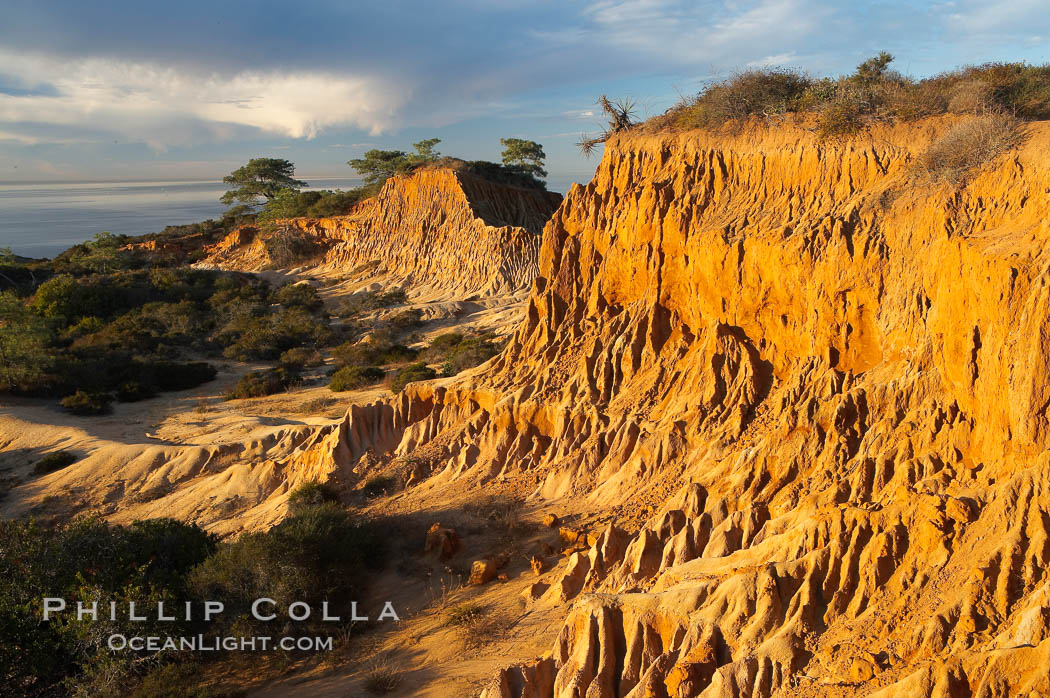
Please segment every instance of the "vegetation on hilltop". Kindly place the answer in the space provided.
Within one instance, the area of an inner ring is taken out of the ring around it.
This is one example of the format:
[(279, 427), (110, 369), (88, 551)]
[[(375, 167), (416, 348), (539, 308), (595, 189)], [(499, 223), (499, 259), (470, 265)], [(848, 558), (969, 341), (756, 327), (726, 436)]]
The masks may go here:
[[(945, 114), (1010, 117), (1020, 120), (1050, 119), (1050, 65), (1032, 65), (1024, 63), (985, 63), (921, 79), (912, 79), (890, 68), (895, 58), (885, 51), (860, 63), (853, 73), (837, 77), (814, 78), (799, 70), (777, 67), (748, 69), (707, 85), (702, 91), (643, 123), (646, 131), (729, 128), (738, 128), (752, 118), (777, 119), (793, 115), (811, 117), (814, 130), (824, 139), (852, 135), (875, 121), (910, 120)], [(610, 118), (609, 125), (597, 136), (584, 136), (578, 144), (586, 154), (613, 134), (643, 125), (635, 121), (631, 100), (611, 101), (603, 95), (597, 103)]]
[(544, 178), (548, 175), (542, 165), (546, 156), (541, 145), (535, 142), (516, 138), (500, 139), (504, 147), (501, 163), (480, 160), (468, 161), (448, 156), (442, 156), (434, 147), (441, 141), (435, 138), (414, 143), (415, 153), (408, 153), (398, 150), (369, 150), (360, 158), (351, 160), (347, 163), (364, 177), (365, 182), (376, 188), (392, 176), (408, 174), (422, 167), (442, 167), (465, 172), (496, 182), (519, 187), (545, 189)]
[(253, 207), (261, 196), (269, 202), (280, 193), (286, 191), (298, 192), (301, 187), (307, 186), (306, 182), (294, 178), (294, 164), (287, 159), (267, 158), (253, 158), (245, 165), (223, 178), (224, 183), (236, 185), (220, 198), (221, 202), (228, 205), (239, 204)]
[(541, 145), (534, 141), (515, 138), (501, 138), (500, 142), (504, 149), (501, 154), (503, 166), (509, 170), (524, 176), (532, 177), (538, 181), (545, 179), (548, 173), (543, 166), (546, 155)]
[(1050, 65), (1031, 65), (1023, 63), (986, 63), (916, 80), (891, 69), (894, 56), (883, 52), (859, 64), (853, 73), (835, 78), (813, 78), (800, 71), (784, 68), (750, 69), (711, 84), (693, 98), (685, 99), (662, 115), (647, 122), (648, 128), (665, 129), (716, 128), (740, 123), (750, 117), (773, 118), (794, 114), (813, 116), (816, 132), (826, 138), (853, 134), (876, 120), (911, 120), (943, 114), (1008, 115), (1023, 120), (1050, 119)]
[(658, 132), (700, 128), (737, 130), (756, 119), (771, 121), (797, 117), (803, 127), (812, 129), (824, 140), (850, 137), (876, 122), (907, 121), (950, 113), (966, 117), (951, 128), (919, 158), (918, 169), (936, 179), (961, 183), (970, 171), (1019, 143), (1022, 121), (1050, 119), (1050, 66), (1019, 63), (985, 63), (917, 80), (890, 69), (895, 57), (884, 51), (860, 63), (851, 74), (838, 77), (813, 78), (800, 70), (778, 67), (748, 69), (708, 85), (694, 97), (684, 99), (661, 115), (642, 123), (635, 122), (631, 100), (611, 101), (603, 95), (597, 102), (610, 121), (597, 136), (584, 135), (578, 145), (586, 156), (612, 135), (637, 128)]
[(589, 157), (597, 146), (607, 141), (612, 135), (626, 131), (637, 125), (635, 118), (635, 106), (634, 102), (626, 98), (615, 100), (611, 100), (604, 94), (597, 99), (597, 104), (609, 119), (607, 126), (596, 136), (590, 136), (583, 134), (577, 145), (585, 156)]

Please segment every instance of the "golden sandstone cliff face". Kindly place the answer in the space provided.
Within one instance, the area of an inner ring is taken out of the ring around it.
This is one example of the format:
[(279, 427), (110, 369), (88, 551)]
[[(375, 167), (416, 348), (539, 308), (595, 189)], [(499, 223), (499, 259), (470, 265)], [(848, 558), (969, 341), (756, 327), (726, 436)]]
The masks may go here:
[(390, 179), (377, 196), (364, 202), (349, 216), (288, 221), (290, 226), (331, 242), (324, 265), (347, 270), (371, 264), (377, 274), (386, 274), (419, 295), (465, 298), (513, 293), (527, 288), (536, 274), (541, 230), (562, 197), (554, 193), (504, 186), (470, 174), (435, 168), (420, 170), (410, 176)]
[(806, 131), (782, 128), (723, 138), (700, 134), (627, 138), (611, 141), (592, 184), (574, 187), (545, 230), (538, 278), (523, 322), (503, 354), (461, 381), (413, 385), (392, 402), (354, 409), (311, 457), (311, 470), (353, 481), (374, 469), (364, 453), (405, 457), (421, 485), (500, 481), (536, 496), (618, 514), (587, 553), (574, 553), (565, 573), (541, 579), (531, 604), (573, 603), (561, 634), (548, 657), (500, 672), (485, 696), (1010, 695), (1050, 691), (1050, 596), (1045, 569), (1050, 556), (1050, 380), (1050, 290), (1047, 286), (1050, 173), (1045, 160), (1050, 128), (1031, 124), (1024, 146), (980, 171), (963, 188), (923, 180), (914, 171), (915, 156), (946, 127), (944, 121), (876, 130), (845, 144), (820, 144)]

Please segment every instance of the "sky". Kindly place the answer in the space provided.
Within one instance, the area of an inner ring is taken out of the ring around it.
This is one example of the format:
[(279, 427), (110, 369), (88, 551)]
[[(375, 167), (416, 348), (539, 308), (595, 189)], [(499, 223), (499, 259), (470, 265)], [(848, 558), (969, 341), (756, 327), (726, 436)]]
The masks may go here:
[(601, 125), (593, 103), (600, 94), (635, 99), (640, 117), (657, 114), (711, 82), (748, 67), (778, 65), (821, 75), (848, 73), (864, 58), (886, 49), (897, 57), (894, 67), (907, 75), (926, 76), (967, 64), (995, 61), (1050, 62), (1050, 14), (1043, 0), (920, 2), (845, 2), (830, 0), (596, 0), (480, 0), (355, 2), (328, 0), (184, 0), (180, 2), (5, 0), (0, 29), (0, 182), (219, 178), (254, 156), (292, 159), (301, 177), (351, 176), (346, 161), (372, 148), (407, 149), (421, 138), (440, 137), (440, 152), (468, 159), (500, 160), (500, 137), (528, 138), (544, 144), (552, 188), (563, 190), (568, 181), (588, 181), (598, 158), (585, 159), (573, 144)]

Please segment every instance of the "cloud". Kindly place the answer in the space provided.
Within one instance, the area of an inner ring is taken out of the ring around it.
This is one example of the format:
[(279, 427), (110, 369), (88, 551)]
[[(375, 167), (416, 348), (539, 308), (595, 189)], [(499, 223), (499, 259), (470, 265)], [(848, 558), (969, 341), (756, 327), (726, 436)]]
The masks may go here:
[(515, 128), (535, 128), (547, 120), (558, 133), (597, 117), (583, 106), (603, 92), (634, 95), (647, 109), (646, 96), (659, 95), (654, 112), (673, 103), (672, 84), (695, 90), (706, 81), (744, 67), (786, 65), (824, 74), (848, 70), (882, 48), (900, 55), (899, 69), (927, 74), (970, 60), (1037, 57), (1050, 31), (1043, 0), (923, 2), (840, 3), (829, 0), (591, 0), (585, 5), (554, 0), (450, 0), (446, 2), (350, 3), (334, 0), (302, 0), (293, 8), (276, 0), (188, 0), (160, 5), (131, 0), (86, 3), (81, 0), (8, 0), (0, 27), (0, 116), (3, 144), (148, 143), (154, 150), (219, 142), (257, 142), (261, 136), (306, 140), (327, 131), (350, 130), (331, 138), (358, 148), (378, 134), (413, 128), (439, 129), (458, 124), (473, 134), (486, 121), (519, 121)]
[(750, 68), (756, 68), (782, 66), (790, 65), (797, 60), (797, 55), (794, 51), (790, 52), (767, 56), (760, 59), (748, 62), (746, 66)]
[(412, 96), (408, 84), (387, 77), (318, 71), (243, 71), (230, 74), (200, 73), (152, 64), (93, 58), (68, 63), (49, 56), (18, 54), (0, 50), (0, 63), (10, 79), (22, 84), (45, 85), (48, 89), (24, 90), (16, 86), (0, 94), (0, 121), (5, 124), (6, 137), (29, 143), (41, 141), (40, 125), (76, 131), (91, 129), (100, 137), (108, 133), (123, 142), (144, 142), (157, 149), (203, 140), (218, 140), (249, 136), (252, 131), (292, 138), (312, 138), (325, 128), (351, 126), (376, 134), (395, 127), (399, 112)]

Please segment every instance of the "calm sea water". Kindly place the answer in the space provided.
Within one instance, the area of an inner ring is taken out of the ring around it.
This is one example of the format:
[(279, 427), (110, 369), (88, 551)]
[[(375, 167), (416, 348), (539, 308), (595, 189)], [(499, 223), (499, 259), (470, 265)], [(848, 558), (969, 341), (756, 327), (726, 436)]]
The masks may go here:
[[(0, 184), (0, 247), (9, 247), (16, 254), (33, 257), (50, 257), (103, 231), (119, 234), (137, 235), (161, 231), (165, 226), (191, 223), (219, 217), (225, 208), (218, 200), (228, 187), (220, 181), (208, 181), (24, 184)], [(304, 177), (314, 189), (347, 189), (360, 185), (359, 179), (329, 179)]]

